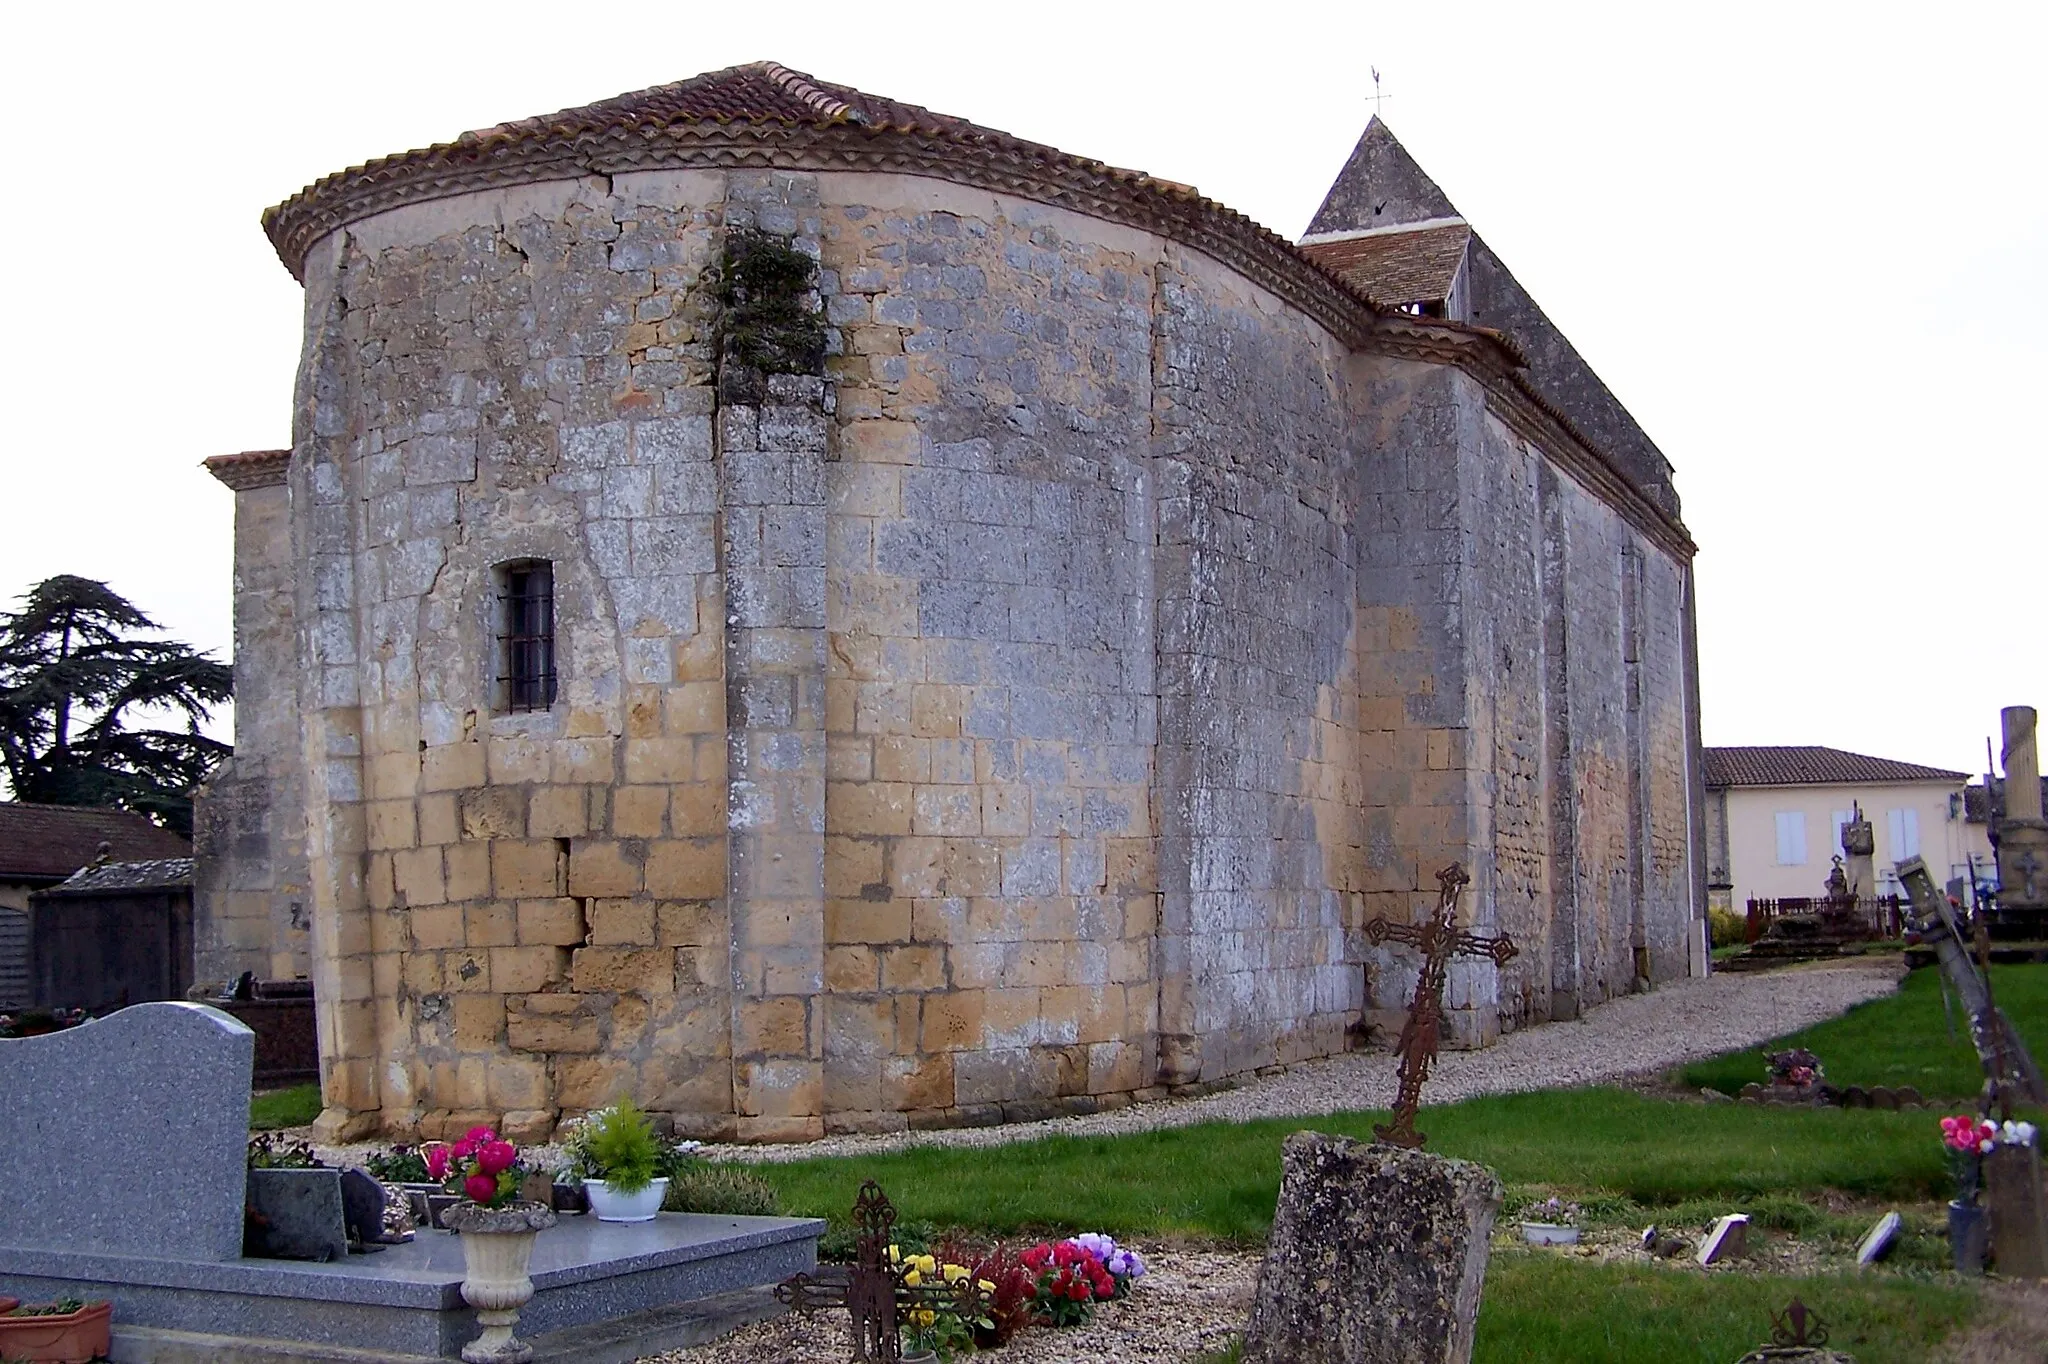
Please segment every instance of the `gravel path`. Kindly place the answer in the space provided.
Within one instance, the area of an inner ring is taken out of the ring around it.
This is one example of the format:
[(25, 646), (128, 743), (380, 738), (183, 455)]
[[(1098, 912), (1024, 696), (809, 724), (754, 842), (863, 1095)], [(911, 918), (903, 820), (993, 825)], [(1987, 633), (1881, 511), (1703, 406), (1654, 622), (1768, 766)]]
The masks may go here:
[[(1087, 1325), (1067, 1329), (1030, 1328), (1013, 1339), (997, 1356), (1006, 1364), (1182, 1364), (1222, 1347), (1246, 1325), (1261, 1257), (1255, 1254), (1189, 1251), (1140, 1246), (1150, 1268), (1128, 1299), (1099, 1306)], [(642, 1358), (637, 1364), (845, 1364), (851, 1327), (843, 1310), (806, 1317), (784, 1316), (741, 1329), (704, 1346)]]
[[(1724, 973), (1610, 1001), (1576, 1020), (1511, 1033), (1490, 1049), (1443, 1054), (1424, 1091), (1426, 1104), (1444, 1104), (1479, 1095), (1595, 1085), (1651, 1075), (1671, 1067), (1770, 1040), (1840, 1014), (1853, 1005), (1895, 992), (1902, 972), (1897, 957), (1875, 956), (1755, 973)], [(1390, 1107), (1396, 1093), (1396, 1057), (1368, 1051), (1304, 1063), (1283, 1073), (1200, 1098), (1164, 1101), (1085, 1116), (981, 1128), (826, 1138), (812, 1143), (719, 1148), (718, 1155), (741, 1160), (781, 1161), (882, 1152), (921, 1146), (992, 1146), (1053, 1136), (1107, 1135), (1217, 1121), (1241, 1121)]]
[[(1902, 971), (1895, 956), (1872, 956), (1754, 973), (1721, 973), (1610, 1001), (1573, 1022), (1551, 1024), (1511, 1033), (1490, 1049), (1443, 1054), (1424, 1091), (1427, 1104), (1442, 1104), (1487, 1094), (1595, 1085), (1651, 1075), (1684, 1063), (1767, 1041), (1837, 1015), (1855, 1004), (1895, 992)], [(992, 1146), (1053, 1136), (1108, 1135), (1207, 1122), (1305, 1116), (1391, 1106), (1396, 1090), (1396, 1058), (1385, 1052), (1363, 1052), (1303, 1063), (1288, 1071), (1200, 1098), (1163, 1101), (1085, 1116), (990, 1127), (828, 1138), (805, 1144), (715, 1147), (705, 1154), (743, 1161), (781, 1161), (884, 1152), (919, 1146)], [(317, 1148), (328, 1163), (359, 1163), (381, 1143)], [(552, 1147), (527, 1148), (544, 1167), (559, 1156)]]

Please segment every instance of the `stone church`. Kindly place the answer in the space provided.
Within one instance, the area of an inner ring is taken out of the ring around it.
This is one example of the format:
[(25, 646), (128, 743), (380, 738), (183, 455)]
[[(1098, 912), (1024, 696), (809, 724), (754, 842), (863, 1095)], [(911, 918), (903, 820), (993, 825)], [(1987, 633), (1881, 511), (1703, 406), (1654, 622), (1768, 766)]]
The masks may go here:
[(1461, 918), (1522, 945), (1511, 963), (1460, 963), (1446, 1001), (1460, 1046), (1705, 969), (1691, 545), (1661, 453), (1381, 122), (1370, 124), (1301, 242), (1290, 242), (1190, 189), (762, 62), (486, 130), (327, 176), (265, 215), (267, 235), (306, 295), (291, 447), (207, 461), (235, 496), (236, 755), (201, 794), (199, 977), (310, 974), (317, 989), (327, 1136), (446, 1133), (486, 1119), (525, 1139), (627, 1092), (686, 1134), (746, 1141), (1001, 1121), (1119, 1106), (1341, 1051), (1397, 1023), (1416, 968), (1408, 949), (1367, 944), (1367, 918), (1421, 916), (1451, 860), (1473, 871)]

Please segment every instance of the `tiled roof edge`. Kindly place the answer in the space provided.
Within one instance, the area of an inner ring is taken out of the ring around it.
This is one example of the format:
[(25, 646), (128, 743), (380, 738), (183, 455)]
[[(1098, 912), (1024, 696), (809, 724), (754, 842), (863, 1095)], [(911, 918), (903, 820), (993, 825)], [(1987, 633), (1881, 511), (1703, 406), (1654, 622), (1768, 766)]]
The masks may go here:
[(286, 481), (291, 453), (290, 449), (249, 451), (213, 456), (203, 461), (203, 467), (225, 485), (237, 491), (282, 484)]

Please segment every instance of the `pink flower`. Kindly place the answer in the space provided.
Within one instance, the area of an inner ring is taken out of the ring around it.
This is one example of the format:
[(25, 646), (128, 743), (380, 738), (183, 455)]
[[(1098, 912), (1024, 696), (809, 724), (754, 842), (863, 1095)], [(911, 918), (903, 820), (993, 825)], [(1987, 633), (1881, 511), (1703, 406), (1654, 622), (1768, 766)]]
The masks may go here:
[(477, 1153), (477, 1165), (482, 1174), (493, 1176), (511, 1168), (518, 1158), (516, 1148), (510, 1143), (500, 1140), (494, 1140), (484, 1144)]
[(470, 1129), (464, 1134), (464, 1139), (477, 1146), (487, 1142), (497, 1140), (497, 1135), (492, 1127), (479, 1125)]
[(439, 1142), (426, 1146), (423, 1152), (423, 1158), (431, 1178), (439, 1182), (447, 1177), (451, 1154), (447, 1146)]
[(472, 1200), (480, 1204), (488, 1204), (497, 1194), (497, 1178), (487, 1174), (479, 1173), (470, 1175), (464, 1182), (464, 1193)]

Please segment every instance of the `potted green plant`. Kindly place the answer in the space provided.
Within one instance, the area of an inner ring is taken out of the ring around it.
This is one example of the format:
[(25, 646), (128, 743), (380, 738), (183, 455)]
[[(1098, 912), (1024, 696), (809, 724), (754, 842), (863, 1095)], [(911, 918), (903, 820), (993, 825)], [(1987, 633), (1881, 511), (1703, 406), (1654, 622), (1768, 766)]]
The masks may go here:
[(69, 1298), (48, 1304), (25, 1306), (6, 1298), (7, 1308), (0, 1312), (0, 1360), (21, 1361), (25, 1364), (86, 1364), (105, 1355), (110, 1347), (111, 1301), (89, 1302)]
[(528, 1171), (520, 1164), (517, 1148), (487, 1127), (476, 1127), (452, 1145), (432, 1144), (422, 1152), (428, 1171), (463, 1199), (441, 1215), (444, 1226), (460, 1235), (465, 1260), (464, 1299), (475, 1309), (483, 1333), (460, 1351), (466, 1364), (518, 1364), (532, 1358), (532, 1349), (514, 1335), (520, 1307), (530, 1300), (534, 1290), (528, 1271), (536, 1234), (557, 1222), (551, 1207), (517, 1198)]
[(652, 1220), (659, 1212), (670, 1181), (662, 1172), (666, 1152), (649, 1119), (629, 1098), (618, 1103), (592, 1112), (577, 1124), (563, 1143), (572, 1175), (581, 1179), (592, 1209), (600, 1221), (637, 1222)]

